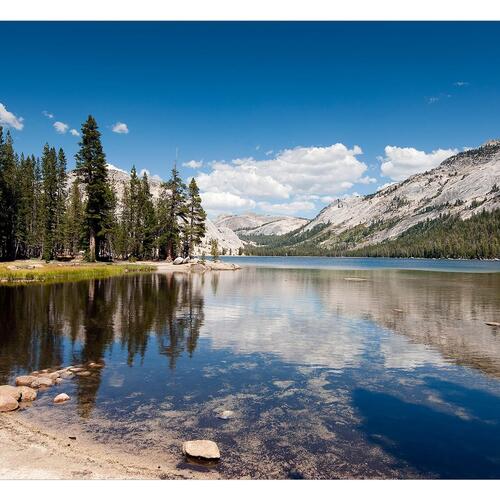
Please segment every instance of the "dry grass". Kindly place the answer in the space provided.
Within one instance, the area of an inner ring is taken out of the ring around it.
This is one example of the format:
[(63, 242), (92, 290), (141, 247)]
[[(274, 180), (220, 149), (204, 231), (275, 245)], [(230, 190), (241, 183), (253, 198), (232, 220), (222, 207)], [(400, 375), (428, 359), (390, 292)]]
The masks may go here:
[(12, 285), (10, 284), (22, 285), (34, 283), (49, 283), (90, 279), (105, 278), (121, 275), (132, 272), (150, 272), (155, 270), (155, 266), (139, 264), (92, 263), (45, 263), (29, 260), (31, 261), (21, 261), (0, 263), (0, 285)]

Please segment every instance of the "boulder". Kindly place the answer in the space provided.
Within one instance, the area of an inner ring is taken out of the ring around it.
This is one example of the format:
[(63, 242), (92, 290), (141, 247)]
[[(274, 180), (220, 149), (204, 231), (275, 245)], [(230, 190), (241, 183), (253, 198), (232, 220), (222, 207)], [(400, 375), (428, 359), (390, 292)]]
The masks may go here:
[(57, 384), (61, 384), (63, 382), (63, 378), (59, 377), (55, 379), (54, 383)]
[(68, 371), (64, 371), (60, 374), (60, 378), (65, 379), (70, 379), (74, 377), (74, 374), (72, 372)]
[(20, 376), (15, 379), (15, 382), (17, 386), (31, 386), (31, 385), (37, 378), (36, 376), (26, 375), (22, 375), (24, 376)]
[(57, 371), (55, 372), (54, 372), (44, 375), (45, 376), (48, 378), (49, 378), (54, 381), (58, 378), (60, 377), (60, 373)]
[(13, 397), (9, 395), (0, 394), (0, 412), (7, 412), (15, 410), (19, 407), (18, 401)]
[(190, 262), (190, 258), (189, 256), (183, 259), (183, 264), (188, 264)]
[(178, 265), (183, 264), (184, 259), (181, 257), (177, 257), (173, 262), (174, 265)]
[(37, 396), (37, 391), (30, 387), (28, 387), (24, 386), (20, 388), (21, 392), (21, 401), (26, 402), (30, 402), (35, 400)]
[(46, 377), (37, 377), (32, 383), (30, 387), (31, 387), (35, 389), (42, 387), (50, 387), (54, 385), (54, 381), (50, 378)]
[(8, 385), (4, 385), (0, 386), (0, 396), (7, 396), (12, 397), (18, 401), (20, 400), (22, 395), (21, 388)]
[(53, 403), (62, 403), (67, 401), (71, 399), (70, 398), (66, 393), (61, 393), (56, 396), (53, 401), (55, 402)]
[(191, 441), (187, 441), (183, 443), (183, 453), (190, 457), (208, 460), (215, 460), (220, 458), (220, 452), (218, 447), (216, 443), (212, 441), (208, 440), (193, 440)]
[(90, 376), (91, 374), (91, 372), (87, 370), (83, 371), (81, 371), (76, 373), (77, 376), (83, 377)]

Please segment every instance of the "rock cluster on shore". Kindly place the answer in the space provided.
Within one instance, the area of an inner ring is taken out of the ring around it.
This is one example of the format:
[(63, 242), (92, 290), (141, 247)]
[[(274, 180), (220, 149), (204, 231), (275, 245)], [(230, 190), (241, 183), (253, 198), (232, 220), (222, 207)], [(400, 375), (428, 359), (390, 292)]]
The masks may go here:
[[(37, 390), (43, 390), (62, 383), (65, 380), (78, 376), (84, 377), (91, 376), (93, 370), (104, 368), (104, 361), (97, 362), (91, 361), (83, 365), (71, 366), (58, 369), (46, 369), (39, 371), (35, 371), (28, 375), (24, 375), (18, 376), (15, 380), (15, 386), (7, 385), (0, 386), (0, 412), (7, 412), (17, 410), (20, 402), (31, 402), (36, 400), (38, 394)], [(60, 393), (54, 399), (54, 403), (60, 403), (71, 399), (66, 393)]]

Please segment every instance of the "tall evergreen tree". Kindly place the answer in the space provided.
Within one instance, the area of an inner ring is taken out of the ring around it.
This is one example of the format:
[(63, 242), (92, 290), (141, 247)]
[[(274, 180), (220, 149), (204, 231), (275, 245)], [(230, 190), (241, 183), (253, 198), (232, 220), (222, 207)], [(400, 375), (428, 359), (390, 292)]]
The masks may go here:
[(187, 219), (183, 226), (183, 250), (184, 256), (192, 255), (195, 246), (200, 244), (205, 234), (205, 226), (206, 214), (201, 203), (201, 197), (199, 193), (199, 189), (194, 178), (194, 176), (189, 183), (186, 204)]
[(186, 187), (179, 175), (176, 165), (173, 166), (171, 178), (168, 182), (162, 183), (158, 207), (159, 246), (166, 259), (170, 261), (177, 255), (180, 242), (180, 221), (187, 222), (187, 213), (185, 201), (186, 197)]
[(148, 177), (146, 173), (144, 173), (141, 182), (139, 201), (142, 212), (142, 240), (143, 258), (148, 259), (154, 258), (155, 254), (154, 247), (155, 243), (157, 219), (152, 195), (150, 191), (150, 187)]
[(15, 236), (18, 194), (17, 189), (17, 159), (14, 151), (12, 138), (8, 130), (4, 141), (3, 136), (3, 131), (0, 125), (0, 259), (5, 260), (15, 259), (16, 255), (16, 241)]
[(79, 185), (78, 178), (72, 184), (70, 189), (67, 206), (64, 219), (64, 247), (70, 256), (75, 256), (82, 247), (82, 240), (84, 229), (84, 205), (82, 199), (82, 194)]
[(64, 252), (65, 248), (64, 247), (65, 215), (67, 200), (67, 174), (66, 169), (67, 161), (63, 150), (59, 149), (57, 157), (57, 182), (56, 211), (56, 225), (54, 237), (54, 246), (56, 253), (60, 254)]
[(102, 257), (105, 247), (106, 239), (111, 230), (112, 216), (113, 193), (109, 182), (105, 155), (102, 147), (99, 130), (95, 120), (91, 115), (82, 126), (82, 138), (79, 144), (81, 148), (75, 156), (76, 162), (75, 171), (86, 192), (85, 216), (86, 236), (85, 241), (88, 252), (90, 262)]
[(42, 160), (43, 196), (43, 218), (44, 222), (43, 245), (43, 259), (50, 260), (54, 258), (56, 254), (56, 234), (58, 222), (58, 195), (59, 191), (58, 180), (58, 167), (57, 156), (55, 148), (51, 148), (46, 144), (43, 151)]

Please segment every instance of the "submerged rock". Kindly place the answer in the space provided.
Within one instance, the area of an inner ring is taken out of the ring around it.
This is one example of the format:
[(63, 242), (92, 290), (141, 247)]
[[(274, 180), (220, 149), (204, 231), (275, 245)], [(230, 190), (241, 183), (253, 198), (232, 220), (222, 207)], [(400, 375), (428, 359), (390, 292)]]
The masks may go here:
[(21, 388), (8, 385), (4, 385), (0, 386), (0, 396), (7, 396), (12, 397), (18, 401), (20, 400), (22, 395)]
[(225, 420), (231, 419), (234, 415), (234, 411), (230, 410), (223, 410), (218, 416), (218, 418)]
[(213, 460), (220, 459), (220, 452), (218, 447), (216, 443), (212, 441), (208, 440), (193, 440), (191, 441), (187, 441), (183, 443), (183, 453), (190, 457), (208, 460)]
[(67, 401), (70, 400), (70, 396), (69, 396), (65, 393), (61, 393), (56, 396), (53, 401), (55, 402), (53, 403), (62, 403)]
[(178, 265), (183, 264), (184, 259), (181, 257), (177, 257), (173, 262), (174, 265)]
[(9, 395), (0, 394), (0, 412), (7, 412), (15, 410), (19, 407), (18, 401), (13, 397)]

